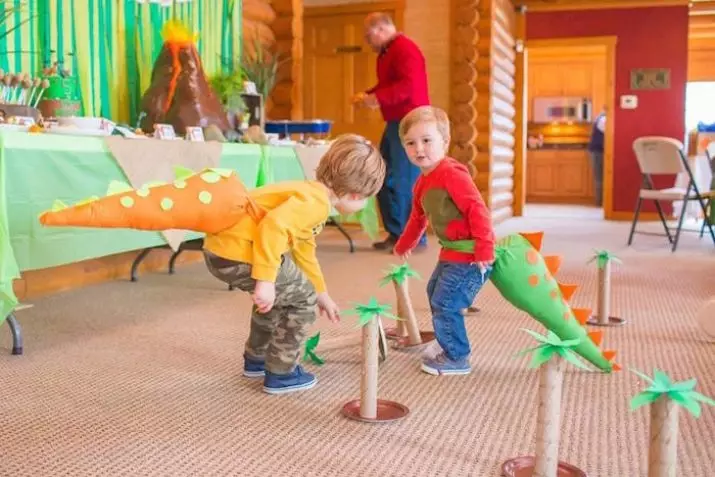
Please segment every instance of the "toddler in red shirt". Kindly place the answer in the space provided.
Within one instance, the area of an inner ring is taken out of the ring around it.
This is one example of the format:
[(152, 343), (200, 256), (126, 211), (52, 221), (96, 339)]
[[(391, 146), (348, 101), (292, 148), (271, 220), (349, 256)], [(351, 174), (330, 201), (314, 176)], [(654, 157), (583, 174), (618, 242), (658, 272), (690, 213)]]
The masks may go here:
[(421, 174), (414, 186), (412, 211), (404, 231), (395, 245), (394, 253), (406, 260), (430, 223), (442, 248), (437, 265), (427, 285), (427, 289), (436, 339), (442, 351), (434, 357), (423, 357), (422, 370), (432, 375), (462, 375), (471, 373), (470, 355), (471, 349), (464, 322), (463, 310), (471, 305), (480, 289), (489, 278), (494, 260), (495, 237), (490, 212), (475, 184), (469, 167), (446, 155), (450, 139), (449, 117), (443, 110), (430, 106), (423, 106), (410, 111), (400, 123), (399, 134), (410, 161), (421, 169)]

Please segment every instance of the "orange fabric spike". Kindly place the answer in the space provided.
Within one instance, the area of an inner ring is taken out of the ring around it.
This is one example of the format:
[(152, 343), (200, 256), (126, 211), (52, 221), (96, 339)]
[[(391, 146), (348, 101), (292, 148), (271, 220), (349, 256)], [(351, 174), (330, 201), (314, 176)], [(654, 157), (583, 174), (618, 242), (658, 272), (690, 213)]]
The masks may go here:
[(542, 232), (535, 232), (533, 233), (522, 233), (518, 234), (523, 237), (537, 250), (541, 250), (543, 235), (545, 234)]
[(564, 299), (564, 300), (569, 301), (575, 292), (578, 287), (578, 285), (570, 284), (563, 284), (559, 283), (558, 285), (561, 293)]
[(551, 275), (556, 275), (562, 263), (562, 256), (545, 256), (544, 259), (545, 264)]
[(589, 309), (572, 309), (572, 311), (576, 319), (581, 325), (585, 325), (591, 315), (591, 310)]
[(616, 351), (614, 350), (604, 350), (602, 354), (603, 354), (603, 357), (609, 361), (612, 361), (614, 358), (616, 354)]
[(589, 338), (593, 341), (596, 346), (600, 346), (602, 342), (603, 338), (603, 332), (601, 331), (594, 331), (588, 333)]
[(622, 369), (623, 368), (619, 365), (615, 363), (612, 366), (613, 371), (621, 371)]

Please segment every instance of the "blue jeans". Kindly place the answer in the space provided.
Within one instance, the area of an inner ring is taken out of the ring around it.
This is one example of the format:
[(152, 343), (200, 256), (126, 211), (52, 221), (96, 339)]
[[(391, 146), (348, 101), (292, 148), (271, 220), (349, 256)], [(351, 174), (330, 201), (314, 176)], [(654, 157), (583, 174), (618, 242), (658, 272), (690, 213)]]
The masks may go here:
[[(399, 237), (404, 230), (412, 208), (413, 190), (415, 183), (421, 172), (419, 168), (410, 162), (399, 137), (399, 122), (392, 121), (387, 123), (380, 144), (380, 151), (386, 163), (386, 175), (384, 183), (377, 195), (378, 202), (384, 226), (388, 233), (395, 238)], [(419, 244), (426, 245), (426, 234), (421, 237)]]
[(489, 278), (492, 269), (488, 266), (484, 277), (476, 264), (449, 262), (439, 261), (427, 285), (427, 292), (433, 319), (433, 325), (436, 339), (447, 357), (452, 360), (459, 360), (467, 357), (472, 353), (464, 322), (463, 310), (471, 305), (479, 291)]

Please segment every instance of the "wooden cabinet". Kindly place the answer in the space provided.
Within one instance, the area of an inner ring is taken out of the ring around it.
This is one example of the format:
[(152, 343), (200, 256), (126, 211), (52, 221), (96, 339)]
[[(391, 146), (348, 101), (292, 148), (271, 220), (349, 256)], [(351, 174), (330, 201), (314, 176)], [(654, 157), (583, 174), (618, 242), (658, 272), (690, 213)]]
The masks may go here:
[(593, 181), (589, 153), (585, 150), (571, 150), (543, 149), (541, 150), (529, 150), (527, 154), (526, 177), (527, 175), (526, 194), (527, 202), (544, 203), (577, 204), (588, 205), (595, 204)]

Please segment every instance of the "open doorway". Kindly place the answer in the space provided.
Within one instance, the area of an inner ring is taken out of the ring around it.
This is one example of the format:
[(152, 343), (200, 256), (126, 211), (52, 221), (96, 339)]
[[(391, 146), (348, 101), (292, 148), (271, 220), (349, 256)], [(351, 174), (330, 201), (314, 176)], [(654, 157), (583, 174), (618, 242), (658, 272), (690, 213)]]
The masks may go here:
[[(613, 115), (607, 113), (614, 110), (615, 37), (585, 37), (531, 41), (526, 42), (527, 60), (527, 75), (525, 79), (525, 97), (527, 104), (527, 146), (523, 169), (525, 189), (524, 215), (531, 217), (557, 217), (600, 220), (612, 214)], [(602, 144), (602, 153), (594, 155), (589, 150), (593, 142)], [(600, 186), (594, 175), (599, 164), (602, 171)]]

